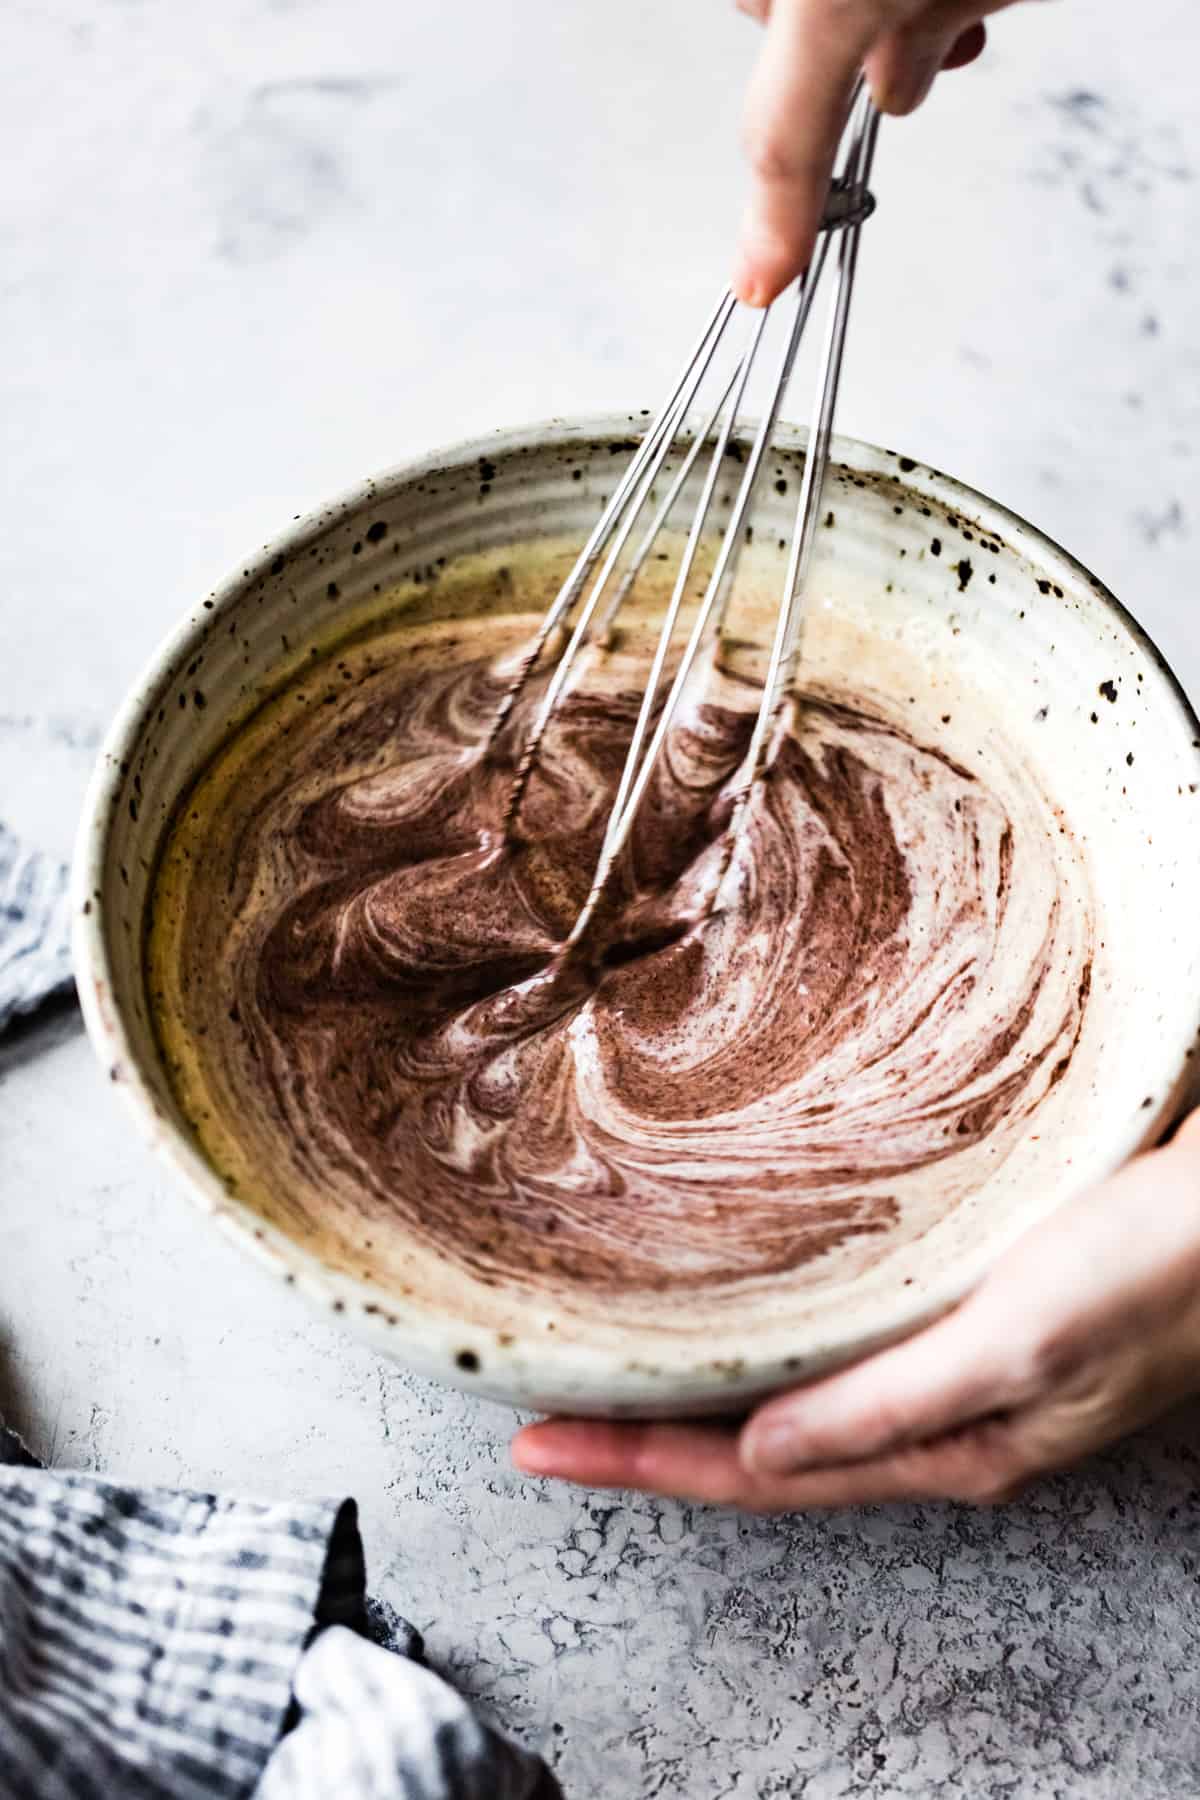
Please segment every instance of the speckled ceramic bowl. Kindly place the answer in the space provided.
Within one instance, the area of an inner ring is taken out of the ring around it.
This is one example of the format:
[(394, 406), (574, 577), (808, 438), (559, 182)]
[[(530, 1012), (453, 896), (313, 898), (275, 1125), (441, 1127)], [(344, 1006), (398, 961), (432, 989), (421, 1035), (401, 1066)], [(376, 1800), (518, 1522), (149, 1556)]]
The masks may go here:
[[(885, 1255), (863, 1282), (717, 1333), (626, 1333), (578, 1327), (564, 1313), (525, 1307), (507, 1331), (484, 1330), (469, 1305), (436, 1308), (335, 1271), (226, 1190), (183, 1127), (160, 1059), (144, 979), (143, 940), (148, 897), (165, 828), (187, 787), (236, 725), (303, 662), (311, 646), (362, 625), (398, 585), (427, 586), (459, 558), (548, 536), (585, 536), (641, 421), (624, 418), (553, 423), (465, 444), (378, 478), (289, 528), (197, 607), (153, 658), (112, 727), (91, 787), (74, 870), (75, 955), (81, 1001), (98, 1058), (139, 1127), (174, 1166), (187, 1193), (237, 1243), (376, 1348), (424, 1373), (518, 1405), (639, 1416), (727, 1409), (907, 1332), (962, 1295), (1001, 1249), (1032, 1221), (1154, 1139), (1180, 1109), (1192, 1082), (1200, 1006), (1200, 726), (1160, 655), (1111, 595), (1070, 557), (1006, 510), (914, 461), (845, 440), (838, 443), (812, 601), (856, 610), (876, 636), (894, 640), (934, 685), (965, 673), (1036, 768), (1091, 865), (1111, 979), (1091, 1010), (1094, 1031), (1105, 1034), (1088, 1100), (1024, 1147), (1023, 1182), (1003, 1208), (961, 1206), (899, 1266)], [(802, 437), (784, 431), (755, 532), (783, 540), (791, 526)]]

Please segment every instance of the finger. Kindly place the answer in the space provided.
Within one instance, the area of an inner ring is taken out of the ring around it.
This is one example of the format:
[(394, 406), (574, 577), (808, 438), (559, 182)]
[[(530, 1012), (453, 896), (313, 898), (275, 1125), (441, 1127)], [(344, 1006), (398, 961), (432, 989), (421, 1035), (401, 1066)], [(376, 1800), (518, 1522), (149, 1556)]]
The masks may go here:
[(941, 65), (943, 72), (950, 72), (970, 65), (981, 56), (987, 45), (987, 29), (983, 21), (978, 21), (959, 34)]
[(788, 1476), (751, 1473), (740, 1463), (733, 1435), (723, 1428), (691, 1425), (605, 1425), (581, 1421), (551, 1421), (522, 1431), (513, 1445), (514, 1462), (527, 1473), (565, 1479), (591, 1487), (614, 1488), (762, 1512), (822, 1509), (914, 1499), (954, 1499), (993, 1504), (1011, 1498), (1024, 1484), (1027, 1472), (1018, 1465), (1006, 1427), (993, 1421), (943, 1439), (851, 1465)]
[(912, 24), (884, 33), (866, 58), (865, 71), (876, 104), (882, 112), (899, 116), (913, 111), (926, 99), (936, 77), (943, 69), (961, 67), (977, 58), (984, 47), (987, 31), (977, 19), (964, 27), (964, 7), (956, 4), (951, 10), (944, 6), (932, 8)]
[(776, 0), (770, 10), (763, 47), (748, 93), (743, 134), (752, 169), (752, 190), (743, 225), (733, 285), (740, 298), (754, 306), (766, 305), (809, 264), (856, 75), (878, 26), (878, 0), (847, 0), (835, 7), (819, 7), (806, 0)]
[(843, 1372), (768, 1402), (753, 1416), (741, 1434), (741, 1459), (754, 1472), (777, 1474), (871, 1459), (1009, 1408), (1025, 1395), (1021, 1360), (1008, 1333), (997, 1330), (990, 1296), (973, 1296), (946, 1317), (898, 1345), (877, 1354)]
[(761, 23), (765, 22), (771, 9), (771, 0), (735, 0), (736, 9), (757, 21)]
[[(1172, 1395), (1194, 1380), (1194, 1346), (1200, 1339), (1200, 1254), (1195, 1225), (1200, 1126), (1180, 1142), (1140, 1159), (1052, 1214), (1007, 1250), (978, 1288), (956, 1310), (908, 1340), (826, 1380), (769, 1402), (749, 1421), (742, 1434), (742, 1459), (752, 1471), (777, 1473), (871, 1458), (998, 1413), (1010, 1413), (1035, 1466), (1063, 1466), (1111, 1435), (1112, 1406), (1124, 1407), (1130, 1374), (1110, 1371), (1114, 1346), (1152, 1342), (1156, 1334), (1182, 1346), (1182, 1359), (1158, 1357), (1150, 1386), (1130, 1403), (1150, 1418), (1161, 1394)], [(1139, 1229), (1132, 1235), (1127, 1221), (1136, 1215)], [(1156, 1204), (1145, 1207), (1148, 1182)], [(1164, 1288), (1163, 1271), (1175, 1272)]]
[(593, 1487), (628, 1488), (662, 1492), (686, 1492), (696, 1498), (734, 1499), (747, 1482), (736, 1455), (736, 1432), (734, 1427), (678, 1423), (636, 1424), (553, 1419), (524, 1428), (513, 1440), (511, 1451), (514, 1462), (524, 1473), (558, 1477)]

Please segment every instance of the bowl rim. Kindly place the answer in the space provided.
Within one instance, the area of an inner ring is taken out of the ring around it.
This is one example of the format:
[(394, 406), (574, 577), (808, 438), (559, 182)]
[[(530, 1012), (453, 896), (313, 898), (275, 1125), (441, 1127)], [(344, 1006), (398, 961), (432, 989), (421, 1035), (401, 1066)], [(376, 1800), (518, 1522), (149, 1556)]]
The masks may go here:
[[(367, 477), (293, 520), (216, 586), (164, 635), (129, 686), (97, 753), (78, 826), (70, 880), (73, 961), (81, 1009), (91, 1045), (146, 1142), (176, 1170), (191, 1201), (245, 1252), (383, 1353), (417, 1372), (510, 1404), (538, 1404), (539, 1394), (573, 1395), (580, 1411), (642, 1413), (709, 1409), (753, 1396), (862, 1355), (927, 1323), (962, 1299), (1007, 1246), (1003, 1236), (897, 1300), (885, 1328), (788, 1357), (771, 1336), (734, 1363), (707, 1361), (693, 1343), (654, 1342), (651, 1362), (634, 1359), (635, 1329), (624, 1348), (579, 1344), (550, 1324), (498, 1334), (337, 1271), (229, 1192), (185, 1131), (166, 1113), (147, 1081), (117, 1005), (101, 895), (113, 803), (165, 676), (188, 661), (223, 612), (280, 554), (291, 555), (386, 493), (487, 456), (630, 436), (645, 429), (648, 414), (617, 412), (545, 419), (456, 441)], [(1013, 549), (1086, 585), (1154, 666), (1193, 737), (1200, 774), (1200, 718), (1163, 653), (1125, 605), (1077, 558), (1015, 511), (920, 459), (840, 434), (833, 439), (832, 460), (866, 474), (887, 476), (976, 525), (986, 518)], [(1114, 1169), (1157, 1137), (1179, 1116), (1186, 1059), (1200, 1029), (1200, 995), (1186, 1038), (1159, 1051), (1169, 1081), (1160, 1107), (1131, 1120), (1112, 1157)], [(775, 438), (782, 450), (804, 452), (806, 428), (780, 424)]]

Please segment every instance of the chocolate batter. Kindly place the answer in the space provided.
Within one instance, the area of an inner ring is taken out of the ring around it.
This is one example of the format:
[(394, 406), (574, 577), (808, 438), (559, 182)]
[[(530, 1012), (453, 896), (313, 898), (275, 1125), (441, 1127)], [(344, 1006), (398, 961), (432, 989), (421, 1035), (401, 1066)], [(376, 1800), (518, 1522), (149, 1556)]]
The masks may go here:
[(704, 672), (637, 824), (616, 910), (580, 959), (555, 954), (588, 890), (650, 648), (640, 632), (586, 663), (544, 742), (513, 843), (500, 830), (514, 754), (542, 687), (532, 683), (496, 756), (484, 756), (485, 738), (530, 618), (391, 628), (305, 673), (219, 757), (177, 820), (160, 872), (148, 951), (163, 1041), (182, 1105), (216, 1166), (288, 1231), (334, 1244), (342, 1264), (400, 1286), (414, 1246), (487, 1286), (648, 1310), (750, 1288), (779, 1276), (807, 1284), (914, 1237), (993, 1173), (1067, 1069), (1082, 1028), (1089, 986), (1091, 926), (1050, 809), (1025, 776), (989, 780), (911, 730), (886, 704), (829, 687), (803, 695), (769, 780), (759, 789), (727, 906), (700, 926), (688, 923), (710, 879), (759, 692), (750, 657)]

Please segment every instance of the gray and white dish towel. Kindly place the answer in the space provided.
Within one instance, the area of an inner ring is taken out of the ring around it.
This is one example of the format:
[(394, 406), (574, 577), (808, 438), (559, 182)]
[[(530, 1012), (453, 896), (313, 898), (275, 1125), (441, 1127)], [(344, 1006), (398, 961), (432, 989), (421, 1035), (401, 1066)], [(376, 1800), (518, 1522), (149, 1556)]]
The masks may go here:
[[(447, 1800), (562, 1800), (546, 1765), (485, 1726), (452, 1688), (424, 1665), (418, 1632), (368, 1599), (354, 1501), (273, 1504), (200, 1493), (137, 1489), (88, 1474), (44, 1469), (0, 1419), (0, 1800)], [(22, 846), (0, 823), (0, 1028), (71, 987), (66, 872), (60, 864)]]
[(69, 933), (68, 870), (58, 860), (25, 845), (0, 820), (0, 1033), (16, 1015), (30, 1012), (55, 995), (65, 992), (72, 986)]

